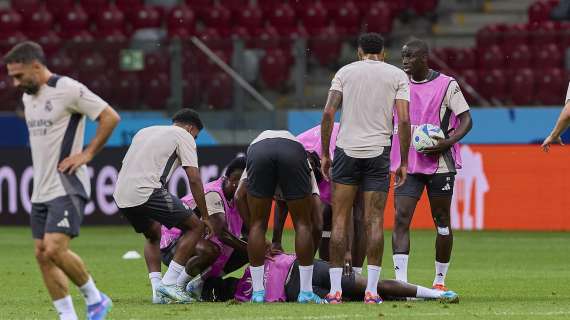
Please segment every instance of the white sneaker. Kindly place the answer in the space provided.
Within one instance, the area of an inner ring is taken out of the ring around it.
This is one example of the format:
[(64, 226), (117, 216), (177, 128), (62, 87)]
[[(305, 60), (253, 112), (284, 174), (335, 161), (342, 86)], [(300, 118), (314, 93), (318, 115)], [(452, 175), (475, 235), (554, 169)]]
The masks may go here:
[(157, 297), (164, 299), (169, 299), (173, 302), (170, 303), (190, 303), (196, 301), (186, 292), (185, 292), (183, 288), (176, 285), (177, 284), (171, 285), (167, 285), (161, 284), (157, 289)]
[(203, 288), (203, 281), (191, 281), (187, 284), (186, 288), (186, 292), (190, 294), (192, 298), (196, 300), (197, 301), (201, 301), (201, 297)]

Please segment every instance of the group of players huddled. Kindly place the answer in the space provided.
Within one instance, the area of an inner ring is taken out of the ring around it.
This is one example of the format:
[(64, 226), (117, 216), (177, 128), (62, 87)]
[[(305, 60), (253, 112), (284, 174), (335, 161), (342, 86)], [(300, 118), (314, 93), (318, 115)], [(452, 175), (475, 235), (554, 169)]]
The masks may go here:
[[(197, 112), (183, 108), (172, 117), (172, 126), (153, 126), (142, 129), (135, 135), (122, 163), (113, 197), (121, 213), (146, 240), (144, 254), (152, 287), (152, 303), (190, 303), (194, 301), (221, 301), (232, 299), (257, 303), (295, 301), (300, 303), (337, 304), (347, 300), (376, 304), (386, 299), (422, 298), (458, 302), (458, 294), (447, 289), (444, 283), (450, 260), (453, 236), (450, 224), (450, 207), (456, 170), (462, 167), (458, 143), (471, 129), (472, 124), (468, 106), (455, 79), (428, 68), (428, 48), (425, 42), (415, 39), (406, 43), (402, 48), (403, 70), (384, 62), (383, 38), (378, 34), (368, 33), (358, 37), (358, 60), (341, 68), (333, 78), (320, 125), (296, 136), (287, 131), (267, 130), (254, 139), (248, 147), (246, 157), (232, 159), (221, 178), (202, 185), (195, 140), (204, 126)], [(46, 286), (61, 319), (77, 319), (68, 289), (67, 278), (77, 285), (85, 297), (88, 319), (104, 319), (111, 307), (111, 299), (98, 290), (80, 258), (69, 249), (69, 240), (78, 235), (90, 188), (86, 165), (101, 148), (121, 118), (111, 107), (82, 84), (70, 78), (53, 74), (46, 68), (42, 48), (34, 42), (24, 42), (17, 45), (3, 58), (16, 87), (22, 89), (34, 168), (31, 222), (38, 263)], [(432, 289), (406, 283), (409, 247), (409, 229), (415, 207), (425, 187), (429, 198), (436, 233), (435, 276)], [(380, 280), (384, 241), (383, 216), (390, 183), (390, 172), (395, 173), (395, 221), (392, 245), (396, 280)], [(432, 124), (441, 128), (446, 137), (420, 152), (410, 147), (411, 131), (420, 124)], [(166, 186), (171, 174), (180, 166), (187, 174), (191, 193), (181, 199), (169, 193)], [(283, 226), (288, 212), (291, 216), (295, 232), (295, 254), (284, 252), (281, 245)], [(83, 149), (85, 115), (99, 122), (95, 136), (87, 148)], [(274, 241), (266, 241), (269, 216), (275, 202)], [(224, 277), (249, 263), (242, 278)], [(367, 261), (367, 278), (361, 275), (365, 257)], [(339, 124), (333, 121), (339, 107), (342, 111)], [(168, 266), (166, 274), (161, 273), (162, 262)], [(313, 258), (318, 250), (320, 259)]]

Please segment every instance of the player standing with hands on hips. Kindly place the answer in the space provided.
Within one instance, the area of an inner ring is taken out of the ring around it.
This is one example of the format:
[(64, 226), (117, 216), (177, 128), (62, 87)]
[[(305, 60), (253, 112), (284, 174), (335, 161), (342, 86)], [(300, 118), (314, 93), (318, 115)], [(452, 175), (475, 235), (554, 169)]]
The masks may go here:
[[(77, 286), (85, 298), (87, 309), (87, 319), (104, 319), (111, 306), (111, 300), (97, 289), (82, 259), (69, 248), (70, 240), (78, 235), (91, 188), (86, 164), (100, 151), (120, 120), (119, 115), (103, 100), (78, 81), (51, 73), (46, 66), (45, 57), (42, 47), (35, 42), (22, 42), (10, 50), (3, 58), (15, 86), (24, 92), (23, 99), (32, 155), (34, 178), (30, 220), (35, 246), (35, 254), (44, 281), (60, 319), (67, 320), (77, 319), (68, 286), (68, 278)], [(85, 116), (98, 122), (96, 134), (88, 146), (83, 150), (85, 123)]]
[(345, 66), (339, 70), (333, 79), (322, 118), (321, 129), (322, 150), (329, 150), (334, 118), (337, 109), (342, 108), (339, 131), (333, 163), (329, 154), (323, 153), (321, 167), (323, 175), (330, 180), (332, 167), (333, 192), (332, 201), (332, 228), (330, 242), (330, 273), (331, 290), (325, 299), (330, 303), (342, 303), (342, 289), (341, 285), (345, 252), (347, 247), (346, 236), (355, 197), (359, 188), (364, 192), (364, 220), (367, 238), (368, 280), (364, 301), (368, 304), (375, 304), (383, 302), (377, 291), (380, 275), (384, 242), (383, 233), (383, 216), (390, 180), (390, 152), (393, 127), (393, 110), (396, 109), (399, 121), (401, 164), (396, 173), (396, 186), (405, 183), (408, 152), (410, 141), (410, 127), (408, 110), (409, 96), (409, 85), (407, 75), (399, 68), (383, 62), (384, 50), (382, 36), (376, 33), (367, 33), (360, 36), (358, 42), (358, 61)]
[[(397, 280), (407, 282), (407, 269), (410, 246), (409, 227), (417, 204), (425, 188), (427, 188), (434, 223), (437, 231), (434, 288), (447, 291), (444, 283), (451, 255), (453, 236), (450, 223), (450, 209), (453, 193), (456, 170), (462, 167), (458, 142), (473, 128), (469, 107), (455, 79), (430, 69), (427, 62), (429, 53), (427, 44), (423, 41), (415, 39), (410, 41), (403, 46), (402, 53), (404, 71), (410, 75), (410, 116), (412, 127), (429, 123), (441, 129), (445, 137), (434, 146), (425, 148), (420, 152), (410, 147), (408, 159), (408, 173), (406, 183), (395, 189), (395, 204), (396, 212), (392, 243), (394, 266)], [(391, 155), (392, 171), (397, 170), (401, 155), (393, 150)], [(397, 127), (394, 132), (394, 138), (400, 134)], [(399, 139), (393, 139), (397, 145)]]

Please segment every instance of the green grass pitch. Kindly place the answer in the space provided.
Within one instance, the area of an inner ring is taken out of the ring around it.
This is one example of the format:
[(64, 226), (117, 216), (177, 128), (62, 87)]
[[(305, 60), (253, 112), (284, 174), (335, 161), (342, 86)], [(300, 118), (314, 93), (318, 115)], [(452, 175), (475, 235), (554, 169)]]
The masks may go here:
[[(114, 307), (108, 319), (251, 319), (255, 318), (276, 319), (508, 319), (570, 319), (570, 233), (476, 232), (456, 232), (453, 258), (446, 284), (461, 295), (459, 305), (445, 305), (435, 302), (386, 302), (382, 305), (368, 306), (356, 302), (333, 306), (319, 305), (276, 304), (260, 305), (222, 303), (198, 303), (190, 305), (150, 305), (150, 288), (144, 260), (122, 260), (122, 255), (129, 250), (136, 250), (142, 253), (143, 239), (128, 227), (84, 227), (80, 237), (72, 242), (72, 249), (83, 257), (100, 288), (114, 300)], [(43, 284), (33, 256), (33, 244), (29, 229), (22, 227), (1, 227), (0, 232), (0, 276), (2, 288), (0, 303), (0, 319), (56, 319), (56, 314)], [(433, 278), (434, 233), (430, 231), (413, 231), (412, 236), (412, 249), (409, 270), (409, 281), (429, 287)], [(390, 244), (390, 233), (386, 233), (383, 278), (393, 278)], [(73, 288), (72, 293), (77, 312), (84, 319), (84, 303), (77, 289)], [(286, 249), (292, 250), (292, 232), (285, 235)]]

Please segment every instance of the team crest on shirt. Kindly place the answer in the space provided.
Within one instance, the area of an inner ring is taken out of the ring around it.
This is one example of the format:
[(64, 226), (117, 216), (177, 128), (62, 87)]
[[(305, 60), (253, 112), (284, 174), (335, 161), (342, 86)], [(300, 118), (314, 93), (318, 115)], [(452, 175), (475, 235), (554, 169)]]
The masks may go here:
[(47, 100), (45, 104), (44, 108), (47, 112), (51, 112), (53, 110), (53, 106), (51, 102), (51, 100)]

